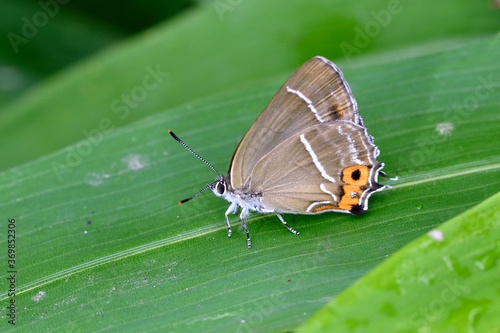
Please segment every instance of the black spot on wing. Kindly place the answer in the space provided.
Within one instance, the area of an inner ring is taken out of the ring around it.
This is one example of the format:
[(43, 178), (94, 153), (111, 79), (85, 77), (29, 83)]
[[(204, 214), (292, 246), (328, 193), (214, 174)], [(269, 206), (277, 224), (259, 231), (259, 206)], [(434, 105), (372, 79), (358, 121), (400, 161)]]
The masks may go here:
[(365, 208), (364, 210), (360, 205), (353, 205), (350, 211), (351, 214), (356, 215), (362, 214), (366, 212)]
[(360, 171), (361, 170), (357, 169), (356, 170), (352, 172), (351, 177), (353, 180), (358, 181), (360, 179), (361, 175)]

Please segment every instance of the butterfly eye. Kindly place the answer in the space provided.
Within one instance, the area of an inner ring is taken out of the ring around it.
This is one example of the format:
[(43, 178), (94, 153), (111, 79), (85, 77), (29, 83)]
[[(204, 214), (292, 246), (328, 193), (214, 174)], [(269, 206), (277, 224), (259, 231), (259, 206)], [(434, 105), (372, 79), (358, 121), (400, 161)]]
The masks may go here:
[(217, 193), (220, 195), (224, 194), (225, 190), (225, 186), (221, 183), (218, 183), (216, 186)]

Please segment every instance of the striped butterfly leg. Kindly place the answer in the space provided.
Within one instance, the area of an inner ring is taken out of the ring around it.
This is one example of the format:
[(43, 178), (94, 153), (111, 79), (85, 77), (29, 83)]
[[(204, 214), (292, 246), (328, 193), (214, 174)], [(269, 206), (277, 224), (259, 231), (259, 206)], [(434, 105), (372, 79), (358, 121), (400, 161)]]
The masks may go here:
[(273, 212), (280, 220), (288, 229), (288, 230), (294, 234), (298, 235), (299, 233), (299, 232), (290, 227), (287, 223), (282, 217), (281, 215), (276, 212), (273, 211)]
[(243, 208), (240, 214), (240, 218), (242, 222), (242, 226), (246, 233), (247, 238), (247, 242), (248, 248), (251, 248), (251, 243), (248, 229), (246, 223), (244, 219), (244, 216), (247, 215), (248, 211), (248, 208), (244, 207), (246, 208)]

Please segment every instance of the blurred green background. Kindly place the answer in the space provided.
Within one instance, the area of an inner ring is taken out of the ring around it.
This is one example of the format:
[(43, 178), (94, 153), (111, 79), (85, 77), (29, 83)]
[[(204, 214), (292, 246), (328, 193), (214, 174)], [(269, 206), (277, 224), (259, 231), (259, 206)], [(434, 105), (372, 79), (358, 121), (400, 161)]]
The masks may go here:
[[(3, 37), (0, 42), (1, 85), (0, 100), (3, 106), (44, 79), (71, 64), (126, 38), (173, 16), (194, 5), (194, 1), (185, 0), (169, 1), (146, 0), (141, 2), (108, 1), (104, 2), (91, 0), (87, 1), (68, 1), (62, 2), (43, 1), (44, 5), (40, 5), (37, 1), (21, 0), (5, 0), (0, 3), (0, 29)], [(19, 40), (9, 33), (29, 40), (13, 47), (12, 40)], [(27, 31), (28, 35), (24, 37), (23, 33)], [(34, 25), (34, 30), (27, 21)]]

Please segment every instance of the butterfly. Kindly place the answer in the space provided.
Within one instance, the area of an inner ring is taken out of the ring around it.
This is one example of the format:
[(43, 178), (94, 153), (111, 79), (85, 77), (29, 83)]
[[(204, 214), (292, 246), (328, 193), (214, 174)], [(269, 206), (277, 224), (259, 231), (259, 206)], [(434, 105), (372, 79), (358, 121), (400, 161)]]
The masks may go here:
[(239, 216), (247, 238), (247, 246), (251, 247), (250, 235), (245, 220), (252, 210), (262, 214), (273, 213), (293, 234), (300, 234), (288, 225), (280, 214), (317, 214), (331, 212), (362, 214), (368, 210), (368, 199), (374, 193), (390, 186), (378, 184), (378, 175), (389, 178), (381, 170), (385, 165), (377, 160), (379, 151), (358, 112), (357, 103), (340, 69), (325, 57), (316, 56), (297, 69), (278, 91), (250, 128), (237, 147), (231, 159), (227, 177), (218, 173), (213, 166), (191, 149), (170, 130), (172, 137), (209, 166), (218, 175), (215, 180), (193, 196), (180, 202), (180, 204), (192, 199), (208, 188), (217, 196), (229, 201), (230, 205), (224, 216), (230, 238), (231, 230), (228, 215), (242, 209)]

